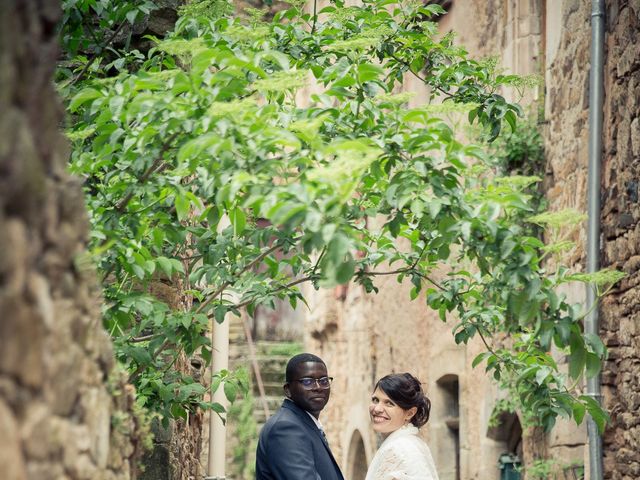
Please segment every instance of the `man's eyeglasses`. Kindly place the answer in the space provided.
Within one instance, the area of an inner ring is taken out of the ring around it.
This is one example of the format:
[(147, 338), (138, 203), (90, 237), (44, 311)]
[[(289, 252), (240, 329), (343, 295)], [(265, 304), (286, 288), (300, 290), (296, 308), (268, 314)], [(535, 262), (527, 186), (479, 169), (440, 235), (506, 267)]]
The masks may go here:
[(322, 389), (326, 389), (330, 388), (331, 382), (333, 381), (333, 377), (324, 377), (318, 378), (304, 377), (295, 381), (300, 383), (304, 389), (310, 390), (314, 388), (317, 383), (318, 388)]

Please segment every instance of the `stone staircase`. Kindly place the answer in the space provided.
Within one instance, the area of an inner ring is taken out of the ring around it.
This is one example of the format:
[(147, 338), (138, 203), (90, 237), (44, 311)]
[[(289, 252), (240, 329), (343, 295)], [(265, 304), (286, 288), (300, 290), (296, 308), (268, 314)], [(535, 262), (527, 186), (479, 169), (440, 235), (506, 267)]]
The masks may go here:
[[(299, 349), (298, 345), (292, 342), (276, 341), (256, 341), (255, 346), (255, 355), (263, 384), (267, 406), (271, 415), (281, 406), (284, 396), (282, 387), (284, 383), (286, 364), (290, 357), (297, 353)], [(230, 341), (229, 366), (231, 370), (244, 366), (250, 374), (253, 395), (255, 400), (254, 409), (254, 416), (259, 428), (266, 420), (263, 405), (251, 360), (250, 352), (242, 324), (240, 319), (234, 319), (230, 325)]]
[[(253, 369), (249, 347), (245, 334), (241, 319), (236, 317), (231, 320), (229, 327), (230, 342), (229, 347), (229, 369), (233, 370), (242, 367), (250, 374), (253, 404), (245, 406), (243, 415), (229, 413), (227, 428), (227, 480), (250, 480), (254, 478), (253, 469), (255, 462), (255, 451), (259, 432), (266, 419), (262, 401)], [(255, 345), (255, 355), (265, 391), (265, 399), (271, 416), (280, 406), (284, 397), (282, 386), (284, 382), (286, 364), (289, 358), (300, 351), (300, 346), (292, 342), (276, 341), (257, 341)], [(252, 410), (248, 416), (247, 407)]]

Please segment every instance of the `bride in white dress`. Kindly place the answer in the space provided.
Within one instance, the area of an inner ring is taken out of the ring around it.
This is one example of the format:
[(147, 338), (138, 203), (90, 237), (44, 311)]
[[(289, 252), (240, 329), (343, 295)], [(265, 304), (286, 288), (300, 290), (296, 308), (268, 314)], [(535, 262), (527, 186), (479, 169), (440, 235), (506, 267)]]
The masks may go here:
[(428, 445), (418, 436), (418, 429), (428, 421), (430, 409), (430, 402), (423, 392), (420, 382), (409, 373), (387, 375), (379, 380), (374, 389), (369, 410), (374, 431), (382, 434), (385, 438), (370, 464), (365, 480), (439, 480)]

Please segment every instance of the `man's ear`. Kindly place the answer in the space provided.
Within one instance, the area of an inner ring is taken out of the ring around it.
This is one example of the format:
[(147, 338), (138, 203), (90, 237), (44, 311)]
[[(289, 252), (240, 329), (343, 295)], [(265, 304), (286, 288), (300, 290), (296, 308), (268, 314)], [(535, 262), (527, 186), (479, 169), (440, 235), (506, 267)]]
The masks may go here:
[(289, 383), (285, 383), (283, 386), (284, 393), (285, 397), (290, 399), (291, 397), (291, 395), (289, 387)]

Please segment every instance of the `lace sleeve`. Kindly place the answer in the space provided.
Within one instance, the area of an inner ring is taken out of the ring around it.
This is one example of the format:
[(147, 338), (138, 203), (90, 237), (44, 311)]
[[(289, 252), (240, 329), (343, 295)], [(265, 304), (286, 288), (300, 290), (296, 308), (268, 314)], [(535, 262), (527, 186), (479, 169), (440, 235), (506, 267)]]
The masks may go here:
[(431, 457), (430, 452), (422, 452), (421, 445), (417, 445), (412, 442), (401, 442), (401, 444), (397, 444), (390, 446), (379, 452), (379, 454), (371, 480), (439, 480)]
[(380, 452), (381, 454), (379, 460), (378, 467), (374, 480), (409, 480), (409, 476), (405, 473), (406, 468), (403, 456), (398, 454), (394, 448), (387, 448), (384, 452)]

